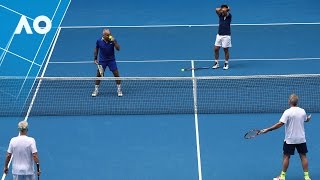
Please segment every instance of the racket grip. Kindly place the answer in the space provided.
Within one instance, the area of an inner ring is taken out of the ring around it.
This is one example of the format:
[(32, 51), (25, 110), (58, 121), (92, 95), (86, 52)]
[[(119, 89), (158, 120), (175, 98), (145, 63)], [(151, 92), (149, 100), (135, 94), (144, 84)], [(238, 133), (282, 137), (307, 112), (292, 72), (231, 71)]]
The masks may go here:
[(98, 70), (102, 78), (104, 75), (104, 71), (102, 65), (96, 65), (98, 66)]
[(40, 164), (38, 163), (36, 163), (37, 171), (38, 180), (39, 180), (40, 172)]

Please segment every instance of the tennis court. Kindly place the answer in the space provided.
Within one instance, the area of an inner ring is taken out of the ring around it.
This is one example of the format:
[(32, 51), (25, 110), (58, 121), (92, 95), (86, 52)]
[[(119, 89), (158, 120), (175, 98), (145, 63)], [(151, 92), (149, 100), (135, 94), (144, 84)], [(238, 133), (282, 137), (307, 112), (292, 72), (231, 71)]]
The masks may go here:
[[(283, 111), (288, 107), (287, 100), (291, 93), (297, 93), (301, 99), (301, 106), (313, 115), (313, 120), (306, 126), (309, 154), (309, 168), (312, 179), (320, 179), (319, 161), (320, 143), (317, 129), (320, 125), (319, 119), (320, 52), (317, 45), (320, 27), (320, 23), (282, 24), (236, 24), (232, 26), (233, 37), (229, 70), (213, 69), (182, 72), (180, 68), (213, 66), (212, 46), (217, 29), (217, 25), (184, 25), (162, 26), (153, 25), (143, 26), (111, 26), (110, 29), (119, 42), (122, 49), (117, 55), (119, 71), (123, 81), (123, 97), (117, 97), (115, 83), (112, 78), (106, 78), (101, 82), (100, 96), (92, 99), (91, 94), (94, 88), (93, 78), (97, 70), (92, 58), (95, 40), (99, 37), (104, 26), (97, 25), (105, 22), (96, 20), (80, 19), (88, 14), (76, 2), (72, 2), (70, 14), (66, 17), (64, 25), (59, 29), (49, 60), (42, 69), (42, 76), (38, 78), (21, 113), (14, 111), (9, 107), (1, 107), (0, 111), (8, 114), (1, 117), (0, 125), (1, 129), (0, 151), (5, 154), (9, 139), (17, 134), (15, 130), (17, 122), (22, 119), (21, 115), (29, 113), (30, 135), (36, 137), (43, 172), (42, 179), (54, 180), (59, 179), (88, 179), (169, 180), (248, 179), (271, 179), (281, 171), (283, 129), (249, 140), (243, 138), (244, 133), (250, 129), (267, 127), (278, 121)], [(288, 180), (303, 179), (303, 174), (298, 155), (292, 157), (287, 177)], [(155, 14), (162, 17), (155, 24), (175, 23), (165, 19), (164, 14)], [(276, 3), (270, 5), (260, 2), (253, 3), (260, 6), (285, 7)], [(256, 23), (255, 18), (242, 18), (245, 22)], [(194, 18), (189, 20), (195, 24), (207, 23)], [(230, 1), (233, 6), (245, 7), (242, 3)], [(11, 99), (1, 92), (1, 97), (7, 102)], [(266, 13), (260, 20), (269, 21)], [(13, 86), (19, 79), (8, 81)], [(130, 9), (130, 2), (121, 12)], [(289, 9), (295, 10), (296, 6), (290, 5)], [(89, 6), (88, 11), (98, 8)], [(142, 17), (134, 23), (143, 22)], [(189, 0), (187, 6), (194, 6)], [(120, 6), (115, 1), (112, 6)], [(111, 72), (106, 72), (106, 76), (111, 76)], [(316, 22), (318, 15), (311, 21)], [(236, 9), (234, 14), (241, 14)], [(186, 14), (186, 9), (180, 10)], [(221, 53), (221, 60), (225, 56)], [(4, 161), (2, 154), (0, 160)], [(11, 179), (10, 175), (5, 179)], [(288, 17), (283, 18), (289, 21)]]

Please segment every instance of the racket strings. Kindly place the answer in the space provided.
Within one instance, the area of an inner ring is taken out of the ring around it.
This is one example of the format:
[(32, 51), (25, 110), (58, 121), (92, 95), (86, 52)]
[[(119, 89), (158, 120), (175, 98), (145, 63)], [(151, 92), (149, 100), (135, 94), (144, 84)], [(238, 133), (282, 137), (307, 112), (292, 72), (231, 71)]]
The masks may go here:
[(245, 138), (248, 139), (253, 138), (258, 135), (259, 135), (260, 130), (252, 130), (250, 131), (245, 134)]

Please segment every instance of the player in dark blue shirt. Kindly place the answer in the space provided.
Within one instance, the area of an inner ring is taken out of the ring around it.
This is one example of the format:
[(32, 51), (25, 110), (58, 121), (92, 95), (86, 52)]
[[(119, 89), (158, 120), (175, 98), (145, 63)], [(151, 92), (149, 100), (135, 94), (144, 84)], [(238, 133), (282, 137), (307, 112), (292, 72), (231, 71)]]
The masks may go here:
[(213, 67), (211, 68), (215, 69), (219, 68), (219, 61), (218, 63), (219, 57), (219, 51), (221, 46), (224, 50), (225, 54), (225, 63), (223, 69), (226, 70), (229, 68), (228, 59), (229, 61), (229, 48), (232, 47), (231, 42), (231, 26), (232, 16), (230, 12), (230, 7), (227, 5), (221, 5), (221, 7), (220, 8), (216, 8), (216, 12), (219, 18), (219, 24), (218, 33), (216, 37), (215, 45), (214, 49), (215, 59), (215, 63)]
[[(94, 50), (94, 63), (103, 67), (103, 73), (106, 69), (107, 66), (112, 73), (113, 73), (114, 77), (120, 77), (116, 62), (115, 55), (115, 49), (120, 52), (120, 46), (117, 41), (111, 34), (110, 30), (109, 29), (105, 29), (104, 28), (102, 37), (97, 40), (96, 42), (96, 46)], [(97, 96), (99, 91), (100, 80), (96, 80), (94, 93), (93, 91), (92, 95), (93, 97)], [(122, 93), (121, 86), (121, 82), (120, 80), (116, 80), (117, 88), (117, 93), (120, 98), (123, 94)], [(99, 70), (98, 68), (96, 77), (101, 77), (101, 75)], [(99, 54), (99, 59), (98, 57)]]

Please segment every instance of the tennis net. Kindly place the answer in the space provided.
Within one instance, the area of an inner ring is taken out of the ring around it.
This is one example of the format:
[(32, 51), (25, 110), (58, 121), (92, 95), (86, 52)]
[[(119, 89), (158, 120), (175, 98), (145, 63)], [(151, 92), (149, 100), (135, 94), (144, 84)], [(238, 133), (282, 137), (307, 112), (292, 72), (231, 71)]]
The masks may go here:
[[(100, 78), (101, 82), (99, 94), (97, 97), (91, 97), (91, 94), (94, 89), (94, 81), (98, 78), (92, 77), (49, 77), (37, 78), (34, 86), (22, 110), (18, 111), (14, 107), (14, 99), (0, 91), (2, 105), (0, 111), (2, 116), (14, 116), (25, 115), (30, 108), (30, 116), (49, 115), (126, 115), (153, 114), (194, 114), (196, 109), (199, 114), (251, 113), (278, 113), (288, 108), (288, 98), (291, 93), (296, 93), (300, 98), (300, 106), (304, 108), (309, 112), (319, 112), (320, 108), (319, 98), (320, 88), (320, 74), (300, 74), (296, 75), (266, 75), (244, 76), (190, 77), (121, 77), (124, 97), (117, 97), (115, 79), (106, 77)], [(21, 79), (17, 78), (0, 77), (1, 87), (9, 91), (10, 87), (15, 85)]]

